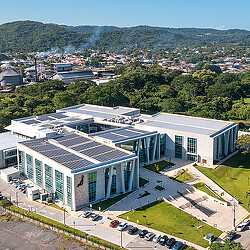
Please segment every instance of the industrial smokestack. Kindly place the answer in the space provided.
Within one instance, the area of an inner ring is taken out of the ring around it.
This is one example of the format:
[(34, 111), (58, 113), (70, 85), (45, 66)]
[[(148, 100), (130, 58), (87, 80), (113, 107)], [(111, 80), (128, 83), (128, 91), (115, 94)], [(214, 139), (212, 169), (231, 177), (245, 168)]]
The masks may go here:
[(37, 67), (37, 60), (35, 56), (35, 82), (39, 81), (38, 80)]

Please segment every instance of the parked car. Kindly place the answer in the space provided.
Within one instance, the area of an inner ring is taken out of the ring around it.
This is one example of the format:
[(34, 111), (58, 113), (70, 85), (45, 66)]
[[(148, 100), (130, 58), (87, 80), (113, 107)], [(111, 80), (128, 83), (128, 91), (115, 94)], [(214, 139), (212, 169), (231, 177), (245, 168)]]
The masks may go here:
[(140, 238), (144, 238), (148, 232), (148, 230), (142, 230), (139, 235)]
[(88, 211), (85, 211), (82, 216), (82, 217), (87, 218), (92, 215), (92, 212)]
[(117, 220), (113, 220), (109, 225), (110, 227), (114, 227), (119, 224), (119, 221)]
[(250, 219), (246, 219), (240, 224), (247, 226), (250, 224)]
[(165, 245), (168, 239), (169, 238), (165, 235), (161, 237), (159, 241), (159, 244), (163, 246)]
[(171, 239), (168, 239), (165, 245), (169, 248), (170, 248), (175, 244), (176, 240), (173, 238), (169, 238)]
[(154, 233), (150, 232), (146, 234), (145, 239), (148, 241), (152, 240), (155, 235)]
[(128, 230), (128, 234), (132, 234), (131, 235), (137, 232), (138, 230), (138, 228), (133, 226), (131, 226)]
[(236, 231), (242, 231), (245, 227), (245, 225), (243, 224), (242, 224), (238, 225), (238, 227), (236, 229)]
[(182, 242), (178, 241), (173, 245), (172, 249), (175, 250), (180, 250), (184, 248), (185, 246)]
[(233, 231), (231, 232), (227, 235), (228, 236), (223, 239), (225, 240), (234, 240), (232, 239), (236, 236), (236, 232)]
[(162, 235), (158, 234), (154, 236), (153, 241), (157, 243), (158, 243), (159, 239), (160, 241), (161, 236)]
[(125, 230), (128, 225), (127, 223), (120, 223), (117, 228), (118, 231), (121, 231)]
[(100, 217), (100, 215), (99, 214), (95, 214), (93, 213), (90, 218), (90, 220), (95, 221), (99, 219)]

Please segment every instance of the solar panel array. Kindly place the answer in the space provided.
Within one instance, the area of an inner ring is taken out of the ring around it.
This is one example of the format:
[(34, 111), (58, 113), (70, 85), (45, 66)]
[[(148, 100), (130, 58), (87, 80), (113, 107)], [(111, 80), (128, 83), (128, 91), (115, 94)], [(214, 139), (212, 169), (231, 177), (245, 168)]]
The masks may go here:
[[(82, 169), (82, 168), (91, 166), (96, 164), (96, 160), (101, 163), (108, 162), (122, 158), (130, 156), (130, 155), (120, 150), (103, 144), (92, 140), (75, 133), (69, 133), (53, 139), (55, 141), (59, 144), (55, 145), (51, 142), (46, 139), (39, 139), (31, 141), (20, 143), (59, 163), (73, 170)], [(61, 148), (61, 145), (65, 146), (67, 148)], [(75, 151), (81, 154), (74, 153)], [(93, 161), (89, 160), (91, 157)]]
[(124, 128), (122, 129), (113, 131), (111, 130), (106, 131), (101, 133), (97, 133), (96, 136), (100, 137), (114, 141), (119, 141), (127, 139), (139, 137), (144, 136), (148, 136), (151, 132), (140, 130), (132, 128)]

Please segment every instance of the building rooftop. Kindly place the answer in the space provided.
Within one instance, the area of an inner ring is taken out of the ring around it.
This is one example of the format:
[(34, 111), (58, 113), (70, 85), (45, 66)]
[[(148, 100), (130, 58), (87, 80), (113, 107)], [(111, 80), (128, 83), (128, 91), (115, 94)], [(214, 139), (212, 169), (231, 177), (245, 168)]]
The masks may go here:
[(91, 137), (96, 138), (96, 139), (99, 138), (106, 140), (112, 141), (112, 143), (119, 143), (127, 141), (136, 140), (140, 138), (149, 137), (147, 136), (152, 136), (159, 133), (157, 131), (153, 132), (144, 131), (142, 130), (136, 129), (132, 127), (126, 127), (124, 128), (120, 128), (104, 131), (91, 134)]
[(135, 154), (116, 147), (109, 146), (82, 135), (81, 133), (71, 132), (56, 137), (52, 139), (38, 139), (22, 142), (19, 143), (30, 148), (46, 157), (47, 157), (64, 166), (75, 172), (88, 169), (111, 162), (113, 162), (127, 158), (133, 158)]
[(20, 76), (20, 73), (19, 73), (15, 70), (11, 68), (9, 68), (7, 69), (2, 72), (0, 72), (0, 82), (4, 77), (15, 76)]
[(165, 113), (159, 113), (151, 116), (145, 115), (141, 115), (140, 119), (141, 118), (144, 122), (143, 121), (142, 125), (147, 126), (162, 128), (181, 131), (192, 133), (195, 133), (207, 135), (211, 135), (211, 136), (215, 133), (226, 128), (228, 128), (235, 125), (233, 122), (218, 120), (209, 119), (205, 118), (195, 117)]
[(18, 142), (21, 142), (25, 140), (25, 139), (17, 137), (18, 136), (13, 135), (9, 132), (4, 132), (6, 133), (0, 133), (0, 150), (3, 150), (12, 148), (16, 147)]

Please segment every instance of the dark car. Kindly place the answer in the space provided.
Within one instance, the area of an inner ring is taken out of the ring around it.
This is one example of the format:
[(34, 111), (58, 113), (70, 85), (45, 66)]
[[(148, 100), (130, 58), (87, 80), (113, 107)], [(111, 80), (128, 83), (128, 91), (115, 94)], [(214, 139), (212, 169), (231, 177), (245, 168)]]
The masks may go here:
[(145, 236), (148, 232), (148, 230), (142, 230), (139, 235), (139, 237), (144, 238)]
[(233, 232), (230, 232), (224, 240), (234, 240), (232, 239), (236, 236), (236, 232), (232, 231)]
[(132, 234), (131, 235), (137, 232), (138, 230), (138, 228), (133, 226), (128, 229), (128, 234)]
[(119, 221), (117, 220), (113, 220), (109, 225), (110, 227), (114, 227), (119, 224)]
[(161, 237), (158, 243), (163, 246), (165, 245), (168, 239), (169, 238), (165, 235)]
[(172, 248), (174, 250), (180, 250), (184, 248), (185, 246), (185, 244), (181, 243), (183, 242), (177, 241)]
[(173, 238), (169, 238), (166, 243), (165, 245), (169, 248), (170, 248), (175, 244), (176, 240)]

